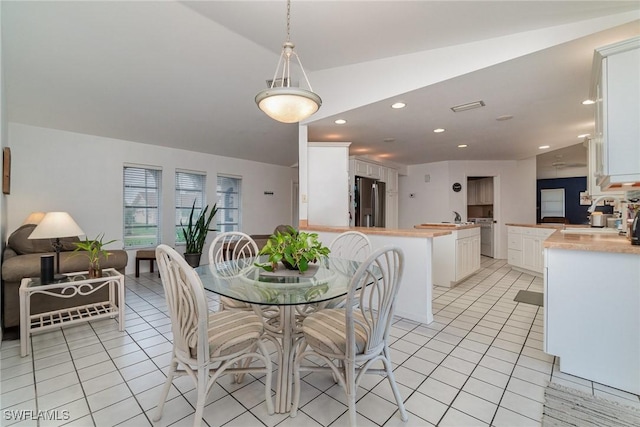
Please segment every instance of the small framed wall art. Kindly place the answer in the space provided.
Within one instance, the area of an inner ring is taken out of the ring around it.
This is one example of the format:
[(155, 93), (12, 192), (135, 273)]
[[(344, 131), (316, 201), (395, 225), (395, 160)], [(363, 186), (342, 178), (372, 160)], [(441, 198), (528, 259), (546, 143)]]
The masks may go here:
[(3, 165), (2, 169), (3, 175), (2, 188), (3, 194), (10, 194), (10, 189), (11, 167), (11, 153), (10, 148), (6, 147), (3, 150)]

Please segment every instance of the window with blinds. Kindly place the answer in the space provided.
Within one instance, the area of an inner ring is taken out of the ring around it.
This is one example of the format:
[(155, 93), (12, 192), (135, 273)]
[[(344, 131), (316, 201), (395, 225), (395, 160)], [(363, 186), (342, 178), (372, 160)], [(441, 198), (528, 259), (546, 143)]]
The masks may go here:
[(205, 192), (206, 174), (195, 172), (177, 170), (175, 178), (175, 204), (176, 208), (175, 215), (175, 219), (176, 243), (181, 244), (186, 242), (183, 232), (183, 225), (186, 226), (189, 222), (189, 217), (193, 206), (195, 205), (193, 221), (195, 221), (206, 204), (205, 199)]
[(218, 232), (240, 231), (241, 219), (241, 178), (222, 175), (217, 175), (217, 204), (218, 212), (216, 216), (217, 228)]
[(161, 169), (143, 167), (125, 166), (123, 179), (124, 191), (124, 198), (123, 202), (124, 210), (124, 248), (147, 247), (157, 246), (160, 242), (160, 225)]

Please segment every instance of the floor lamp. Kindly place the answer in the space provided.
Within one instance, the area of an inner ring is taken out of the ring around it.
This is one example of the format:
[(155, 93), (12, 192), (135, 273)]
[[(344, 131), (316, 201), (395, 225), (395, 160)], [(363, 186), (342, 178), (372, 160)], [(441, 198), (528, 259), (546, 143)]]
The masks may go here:
[(84, 235), (84, 232), (67, 212), (48, 212), (42, 219), (28, 238), (31, 239), (56, 239), (51, 243), (56, 253), (56, 274), (53, 280), (61, 280), (64, 276), (60, 274), (60, 252), (63, 246), (59, 238)]

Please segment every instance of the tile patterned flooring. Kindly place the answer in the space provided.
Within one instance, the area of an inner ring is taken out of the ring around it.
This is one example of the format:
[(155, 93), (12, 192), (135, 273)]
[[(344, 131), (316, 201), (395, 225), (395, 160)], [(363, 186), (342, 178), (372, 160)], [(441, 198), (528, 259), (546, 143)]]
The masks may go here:
[[(556, 358), (542, 352), (543, 328), (543, 308), (512, 301), (519, 289), (542, 291), (542, 279), (510, 269), (504, 261), (482, 257), (482, 270), (453, 289), (435, 287), (434, 292), (435, 321), (428, 325), (397, 318), (392, 329), (391, 348), (396, 377), (410, 417), (406, 423), (401, 422), (388, 382), (382, 376), (366, 376), (361, 385), (357, 405), (359, 426), (539, 426), (542, 414), (544, 387), (549, 380), (629, 405), (640, 406), (640, 397), (559, 372)], [(104, 320), (33, 335), (31, 342), (33, 351), (27, 358), (20, 357), (19, 341), (4, 341), (0, 349), (0, 425), (31, 426), (143, 426), (156, 425), (187, 426), (193, 423), (195, 390), (189, 378), (180, 378), (172, 389), (160, 423), (151, 421), (169, 361), (171, 333), (161, 283), (156, 275), (147, 273), (138, 278), (126, 276), (126, 332), (118, 332), (115, 320)], [(267, 416), (263, 396), (263, 377), (248, 376), (242, 384), (232, 384), (226, 375), (214, 386), (205, 408), (204, 419), (208, 426), (348, 426), (347, 409), (342, 391), (329, 377), (314, 373), (304, 377), (300, 411), (295, 419), (284, 414)], [(211, 293), (210, 307), (217, 309), (217, 298)], [(37, 422), (24, 416), (39, 418)]]

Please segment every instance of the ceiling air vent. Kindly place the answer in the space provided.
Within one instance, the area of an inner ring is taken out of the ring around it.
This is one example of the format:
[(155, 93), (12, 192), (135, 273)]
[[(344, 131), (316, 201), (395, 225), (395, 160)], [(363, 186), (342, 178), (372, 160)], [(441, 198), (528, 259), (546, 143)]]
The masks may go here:
[(481, 101), (477, 101), (452, 107), (451, 108), (452, 111), (456, 113), (482, 107), (486, 105), (485, 104), (484, 101), (480, 100)]
[(299, 87), (299, 83), (295, 80), (291, 80), (291, 84), (289, 84), (289, 78), (284, 77), (286, 78), (276, 78), (274, 84), (274, 79), (272, 79), (266, 80), (267, 86), (269, 88), (271, 88), (273, 82), (273, 87)]

